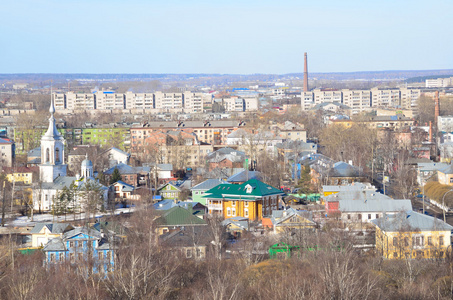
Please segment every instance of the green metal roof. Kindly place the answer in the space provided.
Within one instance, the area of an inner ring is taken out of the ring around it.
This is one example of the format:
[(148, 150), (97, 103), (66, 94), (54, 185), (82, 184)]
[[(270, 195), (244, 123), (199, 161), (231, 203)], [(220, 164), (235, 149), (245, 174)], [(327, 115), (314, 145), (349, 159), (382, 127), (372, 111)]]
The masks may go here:
[(156, 221), (157, 224), (163, 226), (174, 226), (195, 225), (206, 225), (206, 221), (197, 217), (191, 213), (193, 212), (181, 207), (177, 206), (163, 212), (160, 217)]
[(251, 179), (239, 185), (231, 184), (221, 184), (207, 191), (203, 197), (203, 198), (216, 199), (236, 199), (239, 197), (244, 200), (254, 200), (257, 198), (274, 195), (285, 194), (277, 188), (275, 188), (256, 179)]

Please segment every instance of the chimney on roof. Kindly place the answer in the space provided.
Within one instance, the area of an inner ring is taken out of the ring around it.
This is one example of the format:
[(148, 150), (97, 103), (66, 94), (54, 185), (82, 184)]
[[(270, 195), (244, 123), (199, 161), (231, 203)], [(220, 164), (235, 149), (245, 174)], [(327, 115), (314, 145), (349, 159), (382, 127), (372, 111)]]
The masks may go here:
[(308, 92), (308, 71), (307, 56), (307, 52), (305, 52), (304, 55), (304, 92)]
[(433, 129), (432, 125), (432, 121), (429, 121), (429, 136), (428, 140), (430, 144), (431, 143), (433, 142), (432, 135)]

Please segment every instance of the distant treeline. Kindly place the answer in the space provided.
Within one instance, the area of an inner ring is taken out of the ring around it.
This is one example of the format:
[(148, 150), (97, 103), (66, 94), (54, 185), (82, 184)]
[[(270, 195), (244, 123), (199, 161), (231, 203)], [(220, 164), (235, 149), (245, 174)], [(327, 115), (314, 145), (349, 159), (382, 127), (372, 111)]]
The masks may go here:
[(425, 82), (428, 78), (429, 79), (446, 78), (453, 77), (453, 72), (448, 75), (436, 75), (422, 76), (410, 78), (409, 78), (405, 81), (408, 83)]

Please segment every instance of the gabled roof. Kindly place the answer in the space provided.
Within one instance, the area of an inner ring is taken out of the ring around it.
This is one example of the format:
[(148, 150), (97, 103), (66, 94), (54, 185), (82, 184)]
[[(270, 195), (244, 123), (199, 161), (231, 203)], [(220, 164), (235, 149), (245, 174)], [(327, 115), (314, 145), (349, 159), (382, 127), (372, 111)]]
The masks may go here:
[(281, 191), (256, 179), (251, 179), (239, 185), (232, 184), (222, 184), (215, 187), (205, 192), (206, 195), (202, 198), (219, 199), (236, 198), (240, 197), (244, 200), (252, 201), (258, 198), (266, 196), (275, 195), (280, 195), (285, 194)]
[(88, 235), (89, 236), (95, 239), (100, 239), (102, 238), (102, 234), (98, 231), (90, 228), (83, 227), (79, 227), (67, 232), (63, 235), (63, 238), (64, 240), (72, 238), (80, 234)]
[(241, 172), (231, 176), (227, 179), (227, 182), (231, 183), (240, 182), (244, 182), (251, 179), (256, 179), (260, 180), (261, 178), (262, 177), (260, 172), (258, 171), (251, 171), (245, 170)]
[(131, 157), (131, 154), (124, 151), (115, 147), (113, 147), (108, 151), (114, 151), (129, 157), (130, 155)]
[(402, 212), (398, 214), (391, 215), (387, 215), (383, 218), (376, 219), (371, 221), (373, 223), (382, 230), (387, 232), (402, 231), (451, 231), (453, 228), (452, 226), (436, 218), (426, 215), (415, 212), (410, 210), (411, 211)]
[(12, 139), (4, 138), (0, 138), (0, 144), (12, 144), (15, 142), (11, 140)]
[(52, 239), (43, 247), (43, 251), (66, 251), (66, 249), (65, 245), (63, 241), (60, 237)]
[(61, 234), (68, 230), (73, 229), (73, 228), (70, 224), (62, 223), (37, 223), (30, 232), (30, 233), (34, 234), (35, 233), (40, 233), (43, 228), (46, 227), (53, 234)]
[(195, 216), (188, 210), (179, 206), (177, 206), (165, 211), (164, 210), (160, 217), (156, 219), (156, 224), (163, 226), (180, 226), (201, 225), (207, 225), (206, 221), (203, 220)]
[(359, 170), (353, 166), (347, 163), (340, 161), (341, 162), (337, 162), (334, 164), (332, 169), (330, 169), (329, 174), (330, 177), (358, 177), (359, 175)]
[(272, 213), (271, 220), (273, 225), (277, 225), (285, 221), (294, 216), (298, 216), (303, 218), (307, 220), (307, 223), (311, 223), (313, 225), (317, 225), (315, 224), (317, 223), (313, 222), (313, 218), (311, 213), (307, 211), (300, 211), (293, 208), (290, 208), (286, 210), (273, 210)]
[(249, 230), (249, 219), (244, 217), (235, 217), (231, 218), (228, 218), (221, 222), (221, 225), (224, 226), (234, 225), (244, 230)]
[(191, 190), (208, 190), (220, 184), (228, 184), (228, 183), (220, 179), (208, 179), (198, 184), (191, 188)]
[(121, 191), (124, 192), (133, 192), (135, 188), (134, 187), (134, 186), (128, 184), (120, 180), (116, 182), (111, 185), (114, 186), (118, 185), (122, 187)]
[(117, 168), (122, 175), (125, 174), (130, 174), (149, 173), (150, 171), (150, 167), (134, 167), (127, 165), (123, 163), (120, 163), (115, 166), (105, 171), (104, 174), (109, 175), (113, 174), (114, 169)]

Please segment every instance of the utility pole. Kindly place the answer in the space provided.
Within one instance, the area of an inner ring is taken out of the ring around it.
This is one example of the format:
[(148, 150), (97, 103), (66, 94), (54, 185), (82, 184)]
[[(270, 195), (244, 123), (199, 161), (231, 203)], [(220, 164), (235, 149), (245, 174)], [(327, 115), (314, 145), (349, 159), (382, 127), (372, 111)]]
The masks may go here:
[(5, 179), (3, 182), (2, 200), (2, 215), (1, 226), (4, 227), (5, 219)]

